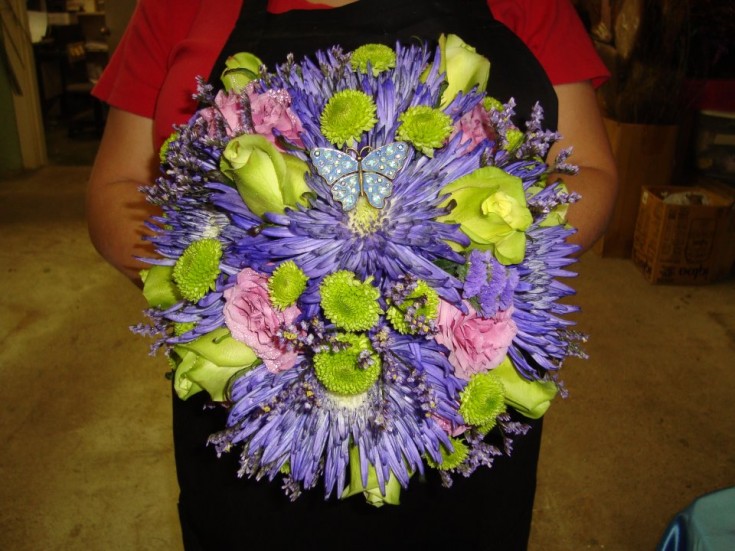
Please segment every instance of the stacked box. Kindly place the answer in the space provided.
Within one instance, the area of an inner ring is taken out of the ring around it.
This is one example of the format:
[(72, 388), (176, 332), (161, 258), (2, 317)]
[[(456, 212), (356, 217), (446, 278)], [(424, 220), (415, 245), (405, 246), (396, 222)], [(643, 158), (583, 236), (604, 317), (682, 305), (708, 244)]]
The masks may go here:
[(644, 188), (636, 225), (633, 247), (633, 260), (648, 281), (663, 284), (706, 284), (717, 280), (729, 274), (732, 265), (731, 246), (735, 237), (735, 215), (733, 198), (700, 186), (694, 187), (663, 186)]

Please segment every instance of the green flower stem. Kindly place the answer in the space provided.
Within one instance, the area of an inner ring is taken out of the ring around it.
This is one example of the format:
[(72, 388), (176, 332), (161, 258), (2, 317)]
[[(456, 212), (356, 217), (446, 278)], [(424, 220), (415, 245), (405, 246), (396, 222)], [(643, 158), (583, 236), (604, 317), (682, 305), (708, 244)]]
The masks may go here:
[(354, 445), (350, 449), (350, 482), (341, 497), (343, 499), (362, 493), (369, 504), (379, 508), (385, 505), (400, 505), (400, 499), (401, 485), (392, 472), (385, 484), (385, 495), (381, 492), (376, 471), (372, 465), (368, 465), (366, 481), (362, 479), (362, 473), (360, 463), (359, 448)]

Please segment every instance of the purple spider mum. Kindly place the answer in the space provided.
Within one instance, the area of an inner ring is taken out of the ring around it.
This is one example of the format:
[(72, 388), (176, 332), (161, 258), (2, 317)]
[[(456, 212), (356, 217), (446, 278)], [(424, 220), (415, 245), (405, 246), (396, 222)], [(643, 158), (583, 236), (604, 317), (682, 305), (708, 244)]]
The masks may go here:
[[(358, 208), (346, 213), (332, 198), (329, 187), (321, 177), (313, 173), (306, 178), (316, 195), (309, 207), (266, 216), (268, 224), (257, 237), (242, 239), (232, 250), (233, 256), (241, 259), (240, 267), (248, 266), (268, 274), (279, 261), (292, 260), (311, 278), (316, 279), (340, 269), (351, 270), (363, 279), (371, 275), (378, 281), (389, 282), (409, 273), (426, 281), (446, 299), (459, 304), (461, 283), (436, 265), (434, 261), (443, 260), (461, 263), (465, 260), (449, 246), (449, 241), (467, 246), (468, 240), (458, 227), (435, 221), (447, 211), (439, 206), (439, 191), (449, 183), (475, 169), (480, 162), (481, 150), (465, 155), (458, 137), (436, 152), (433, 158), (411, 154), (393, 182), (393, 193), (383, 210), (366, 212)], [(343, 59), (336, 50), (318, 55), (319, 66), (306, 59), (299, 70), (282, 71), (268, 82), (268, 86), (286, 89), (293, 99), (292, 109), (304, 123), (303, 141), (307, 149), (330, 146), (316, 123), (326, 103), (334, 93), (348, 89), (362, 89), (376, 99), (378, 124), (366, 134), (356, 149), (368, 146), (374, 149), (395, 141), (399, 115), (409, 106), (438, 104), (441, 80), (434, 74), (416, 86), (427, 59), (426, 51), (417, 47), (405, 48), (397, 46), (397, 67), (392, 73), (375, 76), (340, 70)], [(456, 118), (480, 96), (467, 95), (457, 98), (446, 110)], [(293, 153), (308, 161), (307, 153), (302, 151)], [(325, 72), (336, 77), (324, 79)]]
[(243, 446), (240, 474), (272, 479), (287, 466), (291, 482), (312, 489), (323, 475), (325, 495), (329, 497), (335, 490), (338, 496), (345, 486), (350, 447), (353, 443), (359, 447), (362, 478), (366, 481), (369, 464), (374, 467), (382, 490), (392, 472), (405, 488), (413, 471), (424, 472), (424, 456), (440, 461), (440, 445), (450, 445), (447, 434), (437, 421), (437, 415), (456, 424), (462, 424), (457, 411), (458, 395), (465, 383), (454, 376), (440, 345), (428, 339), (394, 334), (384, 329), (375, 334), (373, 341), (383, 363), (382, 376), (373, 388), (358, 396), (340, 396), (327, 392), (317, 380), (307, 363), (275, 375), (260, 365), (234, 382), (231, 394), (233, 405), (226, 430), (212, 436), (210, 440), (220, 454), (238, 444)]

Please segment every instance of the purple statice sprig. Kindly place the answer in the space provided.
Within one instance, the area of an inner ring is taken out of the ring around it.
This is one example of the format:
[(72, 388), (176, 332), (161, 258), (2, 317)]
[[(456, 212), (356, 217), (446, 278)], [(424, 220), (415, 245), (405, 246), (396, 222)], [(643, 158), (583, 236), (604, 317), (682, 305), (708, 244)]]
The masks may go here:
[(498, 262), (490, 251), (472, 250), (468, 257), (466, 274), (464, 279), (463, 298), (470, 301), (478, 312), (484, 317), (491, 318), (495, 316), (499, 310), (506, 310), (513, 305), (513, 296), (519, 281), (518, 271), (513, 267), (507, 267)]

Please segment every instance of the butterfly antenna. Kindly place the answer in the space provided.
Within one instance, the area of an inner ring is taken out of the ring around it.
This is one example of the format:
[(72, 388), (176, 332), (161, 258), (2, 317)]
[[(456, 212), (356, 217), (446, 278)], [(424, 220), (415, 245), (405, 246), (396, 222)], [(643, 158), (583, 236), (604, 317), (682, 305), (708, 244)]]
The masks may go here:
[(362, 148), (361, 149), (358, 155), (360, 159), (364, 158), (367, 154), (369, 154), (372, 149), (372, 147), (368, 145), (367, 145)]

